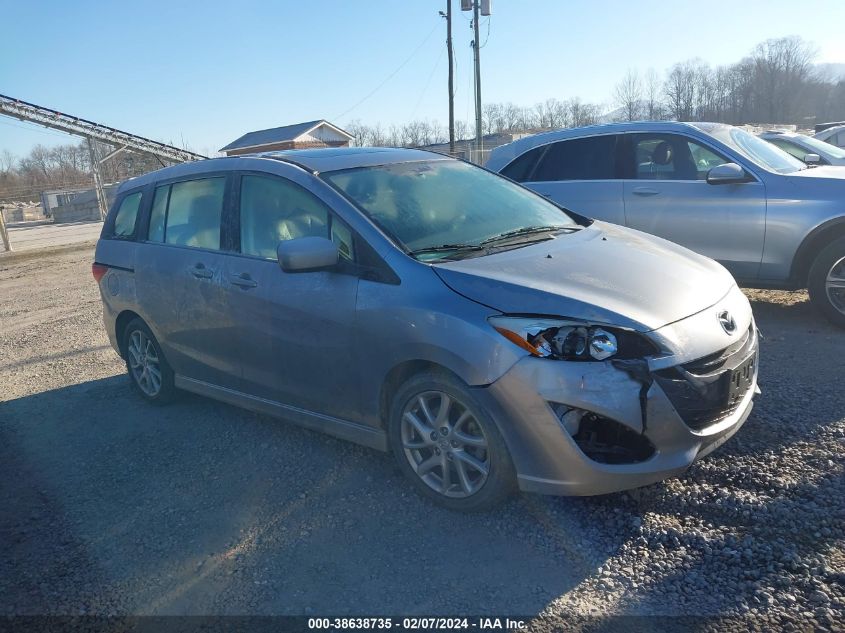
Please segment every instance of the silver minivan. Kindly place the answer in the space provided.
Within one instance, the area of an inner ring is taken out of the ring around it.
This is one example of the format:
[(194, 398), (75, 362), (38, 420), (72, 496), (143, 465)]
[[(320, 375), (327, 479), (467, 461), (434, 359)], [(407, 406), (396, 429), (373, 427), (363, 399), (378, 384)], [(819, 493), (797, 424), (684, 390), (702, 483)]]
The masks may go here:
[(427, 152), (393, 149), (323, 149), (214, 159), (167, 168), (123, 183), (106, 220), (92, 269), (102, 294), (106, 331), (139, 394), (152, 403), (165, 403), (181, 388), (392, 453), (418, 490), (453, 510), (490, 508), (516, 490), (575, 495), (601, 494), (648, 484), (678, 474), (732, 436), (748, 417), (757, 388), (758, 337), (749, 303), (722, 265), (662, 239), (570, 213), (523, 187), (479, 167)]

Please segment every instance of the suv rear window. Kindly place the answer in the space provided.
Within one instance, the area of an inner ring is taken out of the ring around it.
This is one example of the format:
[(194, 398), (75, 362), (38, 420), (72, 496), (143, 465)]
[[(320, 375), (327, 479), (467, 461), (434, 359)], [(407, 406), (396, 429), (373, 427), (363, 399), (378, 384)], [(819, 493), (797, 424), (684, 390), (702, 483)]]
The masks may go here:
[(530, 180), (535, 182), (577, 180), (600, 180), (613, 179), (615, 175), (615, 157), (616, 135), (605, 135), (560, 141), (552, 144), (541, 158)]

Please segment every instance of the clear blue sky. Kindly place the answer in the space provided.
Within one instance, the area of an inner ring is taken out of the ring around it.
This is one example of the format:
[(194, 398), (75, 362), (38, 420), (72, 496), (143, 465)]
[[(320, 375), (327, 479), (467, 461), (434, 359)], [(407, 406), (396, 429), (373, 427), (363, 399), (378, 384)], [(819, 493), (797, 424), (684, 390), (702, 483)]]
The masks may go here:
[[(0, 92), (128, 131), (210, 153), (247, 131), (325, 117), (342, 126), (353, 119), (386, 125), (416, 118), (447, 120), (445, 22), (438, 15), (446, 0), (302, 0), (203, 2), (146, 0), (139, 2), (0, 0), (4, 26), (0, 46)], [(845, 62), (845, 0), (713, 0), (703, 1), (672, 0), (493, 0), (493, 18), (482, 20), (483, 101), (510, 101), (525, 106), (550, 97), (561, 99), (578, 96), (587, 101), (610, 103), (613, 87), (628, 68), (665, 70), (670, 64), (697, 56), (714, 65), (735, 62), (764, 39), (796, 34), (817, 45), (819, 62)], [(468, 13), (459, 12), (460, 0), (453, 0), (457, 74), (456, 117), (472, 117), (471, 55)], [(70, 137), (0, 116), (0, 147), (22, 156), (36, 143), (51, 145), (75, 140)], [(345, 113), (394, 73), (372, 97)]]

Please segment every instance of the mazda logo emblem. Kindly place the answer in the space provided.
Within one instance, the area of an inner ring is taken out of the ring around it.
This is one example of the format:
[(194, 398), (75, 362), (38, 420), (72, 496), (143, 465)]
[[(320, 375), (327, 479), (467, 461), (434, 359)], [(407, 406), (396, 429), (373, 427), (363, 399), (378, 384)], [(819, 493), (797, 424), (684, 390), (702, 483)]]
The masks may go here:
[(728, 334), (732, 334), (736, 331), (737, 327), (736, 322), (731, 314), (727, 311), (722, 311), (717, 316), (719, 323), (724, 331)]

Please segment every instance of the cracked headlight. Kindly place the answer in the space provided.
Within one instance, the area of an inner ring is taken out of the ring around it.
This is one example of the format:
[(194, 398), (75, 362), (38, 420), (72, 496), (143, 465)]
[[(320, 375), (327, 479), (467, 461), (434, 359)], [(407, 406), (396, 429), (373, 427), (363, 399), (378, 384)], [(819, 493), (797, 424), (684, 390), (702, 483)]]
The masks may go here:
[(503, 336), (515, 344), (538, 357), (578, 361), (602, 361), (616, 357), (625, 358), (640, 358), (654, 353), (658, 351), (652, 343), (637, 333), (626, 330), (604, 326), (596, 326), (572, 320), (543, 318), (497, 316), (488, 319), (489, 323)]

